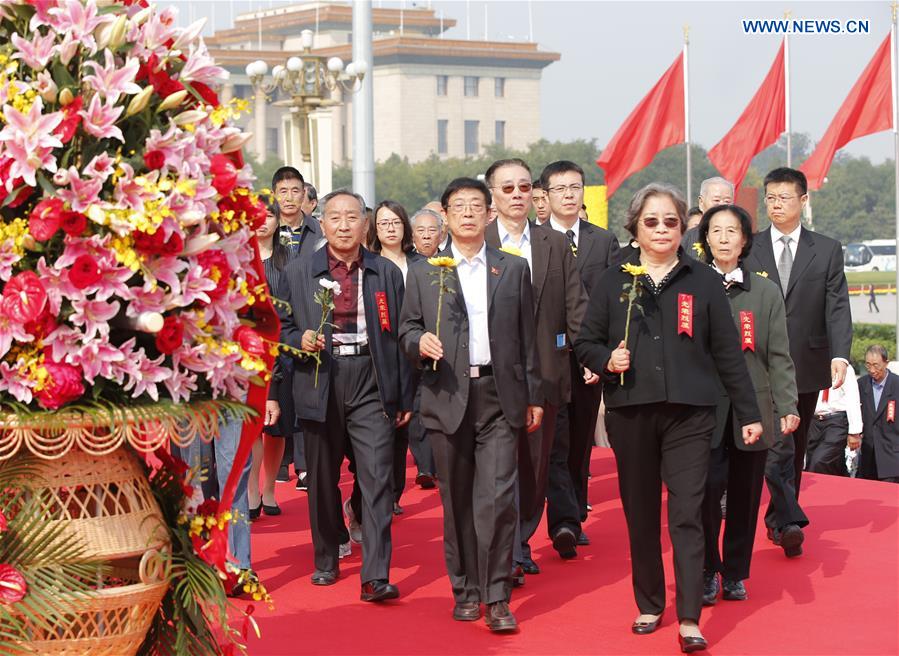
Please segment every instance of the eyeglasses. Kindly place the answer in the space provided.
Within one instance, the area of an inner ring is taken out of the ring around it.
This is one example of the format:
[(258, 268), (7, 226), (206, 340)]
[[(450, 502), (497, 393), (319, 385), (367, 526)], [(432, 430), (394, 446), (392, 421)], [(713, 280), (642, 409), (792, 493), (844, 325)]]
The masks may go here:
[(431, 236), (436, 236), (439, 232), (439, 228), (432, 227), (430, 228), (418, 228), (414, 230), (415, 234), (419, 236), (424, 236), (426, 235)]
[(450, 204), (449, 208), (458, 213), (469, 209), (473, 212), (478, 213), (486, 210), (485, 202), (476, 200), (468, 202), (460, 200), (457, 200)]
[(882, 363), (873, 363), (865, 362), (864, 366), (868, 370), (872, 370), (877, 371), (886, 368), (886, 365)]
[[(641, 219), (641, 223), (648, 229), (654, 229), (659, 226), (660, 221), (658, 218), (650, 217), (649, 218)], [(675, 217), (665, 217), (662, 222), (666, 228), (672, 229), (678, 227), (680, 224), (680, 219)]]
[[(527, 183), (518, 183), (517, 186), (518, 190), (523, 193), (527, 193), (531, 192), (533, 184), (529, 182)], [(510, 194), (514, 192), (516, 185), (514, 184), (505, 184), (497, 188), (499, 188), (504, 194)], [(498, 187), (492, 187), (495, 189)]]
[(381, 229), (387, 229), (392, 228), (397, 229), (402, 226), (402, 221), (398, 219), (393, 220), (385, 221), (377, 221), (376, 226)]
[(766, 195), (764, 200), (767, 205), (773, 204), (777, 201), (781, 201), (781, 204), (787, 204), (798, 197), (794, 195)]
[(576, 194), (583, 190), (584, 186), (585, 185), (578, 183), (567, 185), (558, 185), (550, 187), (548, 190), (551, 193), (559, 195), (563, 194), (567, 191), (571, 191), (572, 193)]

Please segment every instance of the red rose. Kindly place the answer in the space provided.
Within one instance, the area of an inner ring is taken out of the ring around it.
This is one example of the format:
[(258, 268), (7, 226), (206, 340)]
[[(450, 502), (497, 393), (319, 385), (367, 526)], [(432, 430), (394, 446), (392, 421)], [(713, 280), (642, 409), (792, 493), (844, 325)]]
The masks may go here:
[(173, 232), (161, 247), (161, 254), (169, 256), (174, 256), (179, 254), (182, 252), (184, 245), (183, 240), (180, 234), (176, 232)]
[(210, 163), (210, 172), (213, 176), (212, 186), (216, 189), (219, 194), (223, 196), (229, 196), (234, 189), (237, 183), (237, 170), (231, 159), (224, 155), (220, 154), (212, 156)]
[(48, 379), (41, 390), (35, 392), (35, 396), (38, 400), (41, 406), (47, 409), (56, 409), (81, 397), (85, 393), (80, 369), (68, 364), (55, 362), (45, 362), (44, 367), (49, 375)]
[(197, 508), (196, 513), (198, 515), (218, 517), (219, 512), (219, 503), (217, 499), (212, 498), (204, 500)]
[(59, 228), (65, 212), (63, 205), (63, 201), (58, 198), (47, 198), (40, 201), (35, 207), (29, 217), (29, 231), (34, 238), (39, 241), (46, 241), (56, 234)]
[(0, 564), (0, 604), (6, 605), (21, 601), (27, 593), (27, 583), (21, 572), (11, 565), (7, 564)]
[(149, 170), (157, 170), (162, 168), (165, 164), (165, 156), (163, 152), (159, 150), (153, 150), (144, 154), (144, 163)]
[(63, 144), (67, 144), (74, 136), (81, 121), (81, 117), (79, 113), (83, 108), (83, 96), (78, 96), (68, 105), (62, 108), (64, 118), (56, 129), (55, 134), (59, 137)]
[(264, 355), (266, 351), (265, 344), (260, 335), (252, 328), (245, 325), (241, 325), (234, 331), (233, 338), (240, 346), (242, 350), (251, 355), (258, 356)]
[(67, 211), (63, 213), (60, 226), (66, 234), (72, 236), (80, 236), (85, 230), (87, 226), (87, 217), (79, 212), (71, 211)]
[(206, 293), (211, 298), (217, 298), (223, 295), (227, 290), (232, 272), (225, 255), (222, 251), (209, 249), (199, 254), (197, 259), (199, 263), (208, 274), (211, 279), (216, 283), (216, 288)]
[(56, 318), (51, 314), (49, 305), (45, 305), (43, 312), (35, 319), (24, 324), (24, 331), (38, 339), (43, 339), (57, 328)]
[(40, 279), (34, 271), (23, 271), (10, 279), (5, 285), (0, 303), (0, 310), (8, 318), (19, 323), (26, 324), (38, 318), (43, 313), (48, 301), (47, 293)]
[[(16, 208), (26, 202), (31, 196), (36, 189), (27, 185), (21, 186), (24, 181), (21, 177), (17, 178), (12, 181), (13, 192), (7, 191), (6, 186), (9, 179), (9, 174), (13, 162), (13, 158), (3, 156), (0, 160), (0, 205), (6, 206), (10, 208)], [(11, 201), (6, 201), (10, 193), (16, 194)]]
[(165, 316), (163, 327), (157, 334), (155, 338), (155, 343), (158, 351), (163, 354), (170, 355), (182, 345), (184, 340), (184, 330), (182, 321), (179, 317), (172, 315)]
[(217, 107), (219, 104), (219, 99), (216, 93), (208, 86), (201, 82), (191, 82), (191, 85), (196, 92), (202, 97), (205, 103)]
[(157, 255), (161, 253), (164, 245), (164, 238), (160, 230), (156, 230), (153, 234), (138, 231), (133, 234), (134, 247), (137, 252), (146, 255)]
[(95, 284), (101, 279), (102, 275), (97, 261), (93, 256), (85, 254), (76, 258), (69, 272), (69, 281), (76, 287), (82, 290)]

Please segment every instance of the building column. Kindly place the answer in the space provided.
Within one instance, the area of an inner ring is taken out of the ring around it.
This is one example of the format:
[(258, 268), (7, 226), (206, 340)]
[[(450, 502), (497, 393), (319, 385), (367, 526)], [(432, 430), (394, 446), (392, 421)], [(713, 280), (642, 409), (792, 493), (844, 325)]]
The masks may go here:
[(312, 166), (312, 183), (322, 195), (332, 190), (333, 145), (332, 137), (333, 129), (333, 110), (329, 108), (321, 108), (309, 113), (309, 126)]
[(262, 92), (257, 90), (255, 95), (254, 118), (254, 153), (261, 164), (266, 158), (266, 121), (267, 99), (266, 95)]

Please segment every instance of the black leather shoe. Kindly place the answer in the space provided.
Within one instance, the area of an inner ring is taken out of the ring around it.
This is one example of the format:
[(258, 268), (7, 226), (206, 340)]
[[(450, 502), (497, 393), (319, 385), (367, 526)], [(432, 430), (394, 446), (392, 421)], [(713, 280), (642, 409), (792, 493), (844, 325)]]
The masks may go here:
[(779, 544), (783, 548), (785, 555), (789, 558), (799, 557), (803, 553), (802, 544), (804, 540), (804, 534), (801, 528), (795, 524), (789, 524), (779, 531)]
[(718, 574), (715, 572), (704, 572), (703, 596), (702, 601), (703, 606), (711, 606), (717, 603), (719, 593), (721, 589)]
[(457, 621), (475, 621), (480, 618), (481, 614), (480, 606), (480, 602), (457, 602), (454, 607), (453, 612), (453, 619)]
[(559, 554), (562, 559), (571, 559), (577, 557), (576, 545), (577, 541), (577, 537), (571, 529), (564, 527), (556, 532), (552, 539), (552, 544), (554, 548)]
[(397, 587), (386, 580), (373, 580), (363, 584), (361, 591), (361, 600), (367, 602), (379, 602), (387, 600), (396, 599), (399, 597), (399, 592)]
[(316, 570), (312, 576), (311, 581), (313, 585), (326, 586), (334, 584), (337, 580), (339, 576), (339, 570), (335, 569), (336, 570)]
[(400, 504), (396, 502), (394, 502), (393, 507), (393, 514), (397, 516), (403, 514), (404, 510)]
[(433, 475), (429, 473), (425, 472), (419, 472), (416, 477), (415, 482), (418, 485), (423, 489), (433, 489), (435, 486), (435, 481)]
[(778, 543), (776, 535), (776, 530), (770, 527), (766, 527), (766, 535), (768, 540), (775, 544), (779, 544)]
[(517, 621), (509, 608), (508, 603), (504, 601), (500, 601), (492, 604), (488, 604), (485, 619), (488, 627), (492, 632), (501, 633), (514, 632), (518, 629)]
[(268, 516), (279, 516), (282, 512), (279, 506), (276, 504), (272, 506), (264, 504), (262, 504), (261, 509), (264, 514)]
[(708, 645), (707, 641), (702, 637), (698, 637), (690, 636), (686, 637), (678, 634), (678, 640), (682, 653), (690, 653), (707, 649)]
[(521, 564), (523, 570), (525, 574), (529, 575), (533, 575), (540, 574), (540, 569), (538, 565), (530, 558), (525, 558)]
[(249, 521), (253, 521), (259, 518), (262, 510), (262, 504), (261, 501), (259, 506), (255, 508), (249, 508)]
[(726, 580), (723, 581), (723, 599), (730, 601), (743, 601), (748, 598), (748, 594), (742, 581)]
[(660, 613), (658, 617), (655, 621), (647, 622), (639, 622), (635, 621), (632, 625), (632, 633), (640, 635), (647, 635), (656, 631), (660, 625), (663, 617), (663, 613)]
[(512, 587), (522, 587), (525, 583), (525, 573), (521, 565), (514, 565), (512, 572)]
[(590, 546), (590, 540), (588, 536), (582, 531), (581, 531), (578, 537), (576, 542), (577, 546)]

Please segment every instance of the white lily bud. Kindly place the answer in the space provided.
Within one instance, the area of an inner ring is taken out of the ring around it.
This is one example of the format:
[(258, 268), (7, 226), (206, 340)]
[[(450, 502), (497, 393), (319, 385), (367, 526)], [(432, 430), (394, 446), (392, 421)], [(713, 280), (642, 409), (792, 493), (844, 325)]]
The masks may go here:
[(146, 7), (134, 15), (131, 20), (137, 26), (142, 25), (149, 18), (151, 14), (154, 10), (154, 7)]
[(207, 116), (206, 112), (198, 110), (187, 110), (175, 116), (173, 120), (176, 125), (181, 126), (198, 122), (206, 118)]
[(47, 71), (43, 71), (37, 75), (37, 91), (45, 103), (55, 103), (58, 96), (58, 87)]
[(179, 213), (178, 218), (182, 226), (187, 227), (198, 225), (207, 217), (205, 211), (193, 210)]
[(152, 86), (148, 85), (133, 97), (126, 110), (125, 116), (128, 117), (132, 116), (144, 110), (148, 106), (150, 98), (154, 92), (154, 88)]
[(59, 53), (60, 60), (63, 65), (67, 66), (71, 61), (77, 52), (80, 44), (75, 40), (71, 40), (62, 47)]
[(94, 37), (99, 52), (106, 49), (109, 44), (113, 26), (113, 22), (107, 21), (94, 30)]
[(128, 324), (131, 329), (142, 332), (154, 334), (159, 332), (162, 328), (164, 324), (164, 319), (163, 315), (157, 312), (142, 312), (136, 317), (132, 317), (128, 318)]
[(221, 148), (221, 153), (227, 153), (236, 151), (242, 148), (253, 137), (253, 133), (248, 132), (246, 133), (238, 133), (230, 135), (223, 141)]
[(191, 256), (196, 255), (206, 250), (220, 239), (219, 234), (211, 233), (191, 238), (186, 244), (181, 254), (183, 256)]
[(69, 88), (64, 88), (59, 94), (59, 99), (60, 105), (64, 107), (70, 105), (74, 100), (74, 96), (72, 92)]
[(167, 96), (157, 108), (155, 112), (162, 112), (180, 106), (188, 94), (187, 90), (182, 89)]
[(120, 47), (124, 42), (127, 29), (127, 24), (128, 20), (126, 14), (120, 14), (112, 26), (109, 39), (109, 47), (114, 50)]

